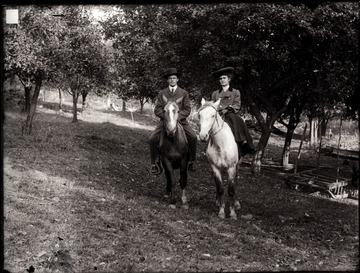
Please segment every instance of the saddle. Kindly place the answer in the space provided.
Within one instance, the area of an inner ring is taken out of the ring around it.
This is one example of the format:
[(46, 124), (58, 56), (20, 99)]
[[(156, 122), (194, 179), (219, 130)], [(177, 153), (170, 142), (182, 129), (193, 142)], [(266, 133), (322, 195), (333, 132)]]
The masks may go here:
[(240, 126), (234, 122), (233, 123), (231, 118), (226, 118), (226, 115), (223, 115), (222, 117), (224, 121), (228, 124), (234, 136), (238, 149), (238, 155), (239, 159), (244, 156), (248, 154), (251, 150), (247, 142), (240, 140), (240, 136), (239, 133), (234, 132), (237, 130), (237, 132), (238, 132), (237, 128), (234, 128), (235, 125), (235, 127)]

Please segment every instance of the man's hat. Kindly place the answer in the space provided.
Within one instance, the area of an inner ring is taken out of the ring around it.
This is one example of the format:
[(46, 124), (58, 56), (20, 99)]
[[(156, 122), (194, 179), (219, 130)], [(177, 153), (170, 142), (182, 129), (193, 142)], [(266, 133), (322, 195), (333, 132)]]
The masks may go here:
[(214, 72), (212, 72), (212, 76), (216, 78), (217, 78), (223, 75), (233, 74), (234, 70), (234, 68), (232, 67), (224, 67), (226, 68), (222, 68)]
[(170, 68), (166, 70), (165, 71), (163, 75), (163, 78), (167, 79), (169, 76), (174, 75), (178, 76), (179, 78), (181, 75), (181, 73), (176, 70), (178, 69), (174, 68)]

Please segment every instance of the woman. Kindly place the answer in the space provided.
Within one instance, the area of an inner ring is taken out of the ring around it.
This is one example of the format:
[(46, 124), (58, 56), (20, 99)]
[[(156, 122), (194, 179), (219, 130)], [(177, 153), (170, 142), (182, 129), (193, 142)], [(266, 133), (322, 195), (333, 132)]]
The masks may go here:
[(239, 148), (241, 148), (241, 155), (244, 156), (249, 153), (253, 155), (256, 151), (252, 138), (243, 119), (238, 115), (241, 106), (241, 102), (240, 91), (229, 86), (234, 69), (233, 67), (226, 67), (213, 72), (212, 74), (215, 78), (219, 79), (221, 87), (219, 90), (213, 92), (211, 99), (214, 103), (219, 99), (221, 99), (218, 111), (220, 114), (229, 125), (234, 135)]

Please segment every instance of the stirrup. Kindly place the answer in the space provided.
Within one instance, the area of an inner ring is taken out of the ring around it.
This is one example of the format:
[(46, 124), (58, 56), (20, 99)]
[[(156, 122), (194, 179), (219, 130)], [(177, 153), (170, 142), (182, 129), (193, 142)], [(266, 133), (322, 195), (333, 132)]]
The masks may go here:
[(160, 169), (158, 165), (156, 164), (152, 164), (150, 169), (150, 173), (154, 175), (156, 175), (160, 174)]

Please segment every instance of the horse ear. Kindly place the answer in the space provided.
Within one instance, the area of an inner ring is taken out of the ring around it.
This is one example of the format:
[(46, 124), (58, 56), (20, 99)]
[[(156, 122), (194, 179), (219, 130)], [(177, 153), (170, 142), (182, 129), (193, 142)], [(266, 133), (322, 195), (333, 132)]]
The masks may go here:
[(219, 98), (213, 105), (217, 110), (220, 104), (221, 98)]
[(178, 105), (183, 99), (183, 97), (181, 97), (179, 98), (175, 101)]
[(162, 97), (162, 98), (165, 103), (169, 102), (168, 101), (168, 100), (165, 96), (164, 94)]
[(206, 102), (204, 98), (203, 97), (201, 101), (201, 105), (202, 107), (205, 103)]

